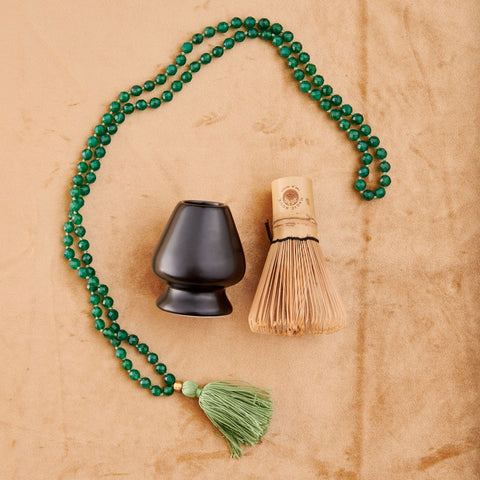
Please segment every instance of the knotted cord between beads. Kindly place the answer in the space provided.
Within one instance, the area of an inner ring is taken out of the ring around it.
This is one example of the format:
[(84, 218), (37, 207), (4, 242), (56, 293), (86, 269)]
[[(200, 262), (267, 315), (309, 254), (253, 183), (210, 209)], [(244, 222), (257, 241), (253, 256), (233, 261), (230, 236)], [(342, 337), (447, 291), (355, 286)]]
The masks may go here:
[[(288, 67), (293, 70), (293, 78), (299, 82), (299, 88), (320, 106), (356, 146), (356, 150), (360, 152), (362, 165), (358, 170), (358, 178), (353, 185), (366, 201), (385, 196), (385, 188), (392, 182), (386, 173), (391, 169), (386, 159), (387, 153), (380, 145), (378, 137), (371, 135), (371, 130), (360, 113), (354, 113), (350, 105), (344, 104), (341, 96), (334, 93), (332, 87), (324, 83), (324, 78), (318, 74), (316, 66), (310, 62), (310, 57), (290, 31), (284, 31), (281, 25), (264, 18), (257, 22), (252, 16), (243, 20), (235, 16), (230, 23), (221, 22), (215, 27), (206, 27), (203, 32), (193, 35), (190, 41), (184, 43), (173, 64), (168, 65), (163, 73), (158, 74), (154, 80), (148, 80), (141, 86), (136, 84), (128, 91), (122, 91), (103, 116), (100, 123), (94, 127), (92, 136), (87, 139), (87, 147), (81, 153), (81, 159), (77, 166), (78, 173), (72, 179), (73, 186), (70, 191), (71, 200), (68, 213), (68, 220), (63, 227), (65, 234), (63, 238), (64, 254), (71, 268), (77, 271), (79, 277), (86, 280), (87, 289), (90, 293), (91, 313), (94, 319), (94, 328), (100, 331), (115, 350), (115, 354), (131, 379), (155, 396), (169, 396), (174, 392), (175, 376), (167, 371), (166, 365), (158, 362), (158, 355), (150, 351), (148, 345), (139, 341), (138, 337), (121, 328), (118, 321), (119, 313), (113, 306), (114, 302), (107, 285), (101, 284), (92, 265), (93, 259), (89, 251), (89, 242), (85, 237), (86, 231), (80, 211), (85, 203), (84, 199), (90, 192), (90, 185), (94, 183), (107, 147), (120, 126), (133, 112), (159, 108), (163, 103), (167, 103), (193, 79), (193, 75), (213, 60), (222, 57), (225, 52), (247, 39), (260, 38), (278, 48), (280, 56), (285, 59)], [(127, 356), (127, 351), (124, 346), (136, 349), (163, 379), (163, 387), (154, 384), (149, 377), (141, 375)], [(230, 29), (235, 30), (234, 34), (223, 41), (222, 46), (215, 46), (210, 52), (205, 52), (187, 66), (187, 56), (203, 43), (204, 39), (214, 37), (217, 33), (226, 34)], [(379, 161), (378, 168), (381, 174), (378, 187), (373, 190), (367, 188), (366, 179), (370, 172), (369, 166), (375, 159)], [(168, 78), (173, 79), (168, 90), (147, 100), (138, 97), (167, 83)]]

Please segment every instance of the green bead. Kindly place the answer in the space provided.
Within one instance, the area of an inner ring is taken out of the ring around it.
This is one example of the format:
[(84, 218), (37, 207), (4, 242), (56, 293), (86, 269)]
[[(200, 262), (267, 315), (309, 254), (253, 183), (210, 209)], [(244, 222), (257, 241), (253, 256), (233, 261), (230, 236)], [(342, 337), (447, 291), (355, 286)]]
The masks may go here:
[(91, 150), (90, 149), (86, 149), (84, 150), (83, 150), (81, 155), (84, 160), (90, 160), (93, 156), (93, 154)]
[(177, 72), (177, 70), (178, 70), (176, 65), (170, 64), (172, 65), (167, 66), (166, 70), (166, 74), (170, 76), (174, 76)]
[[(290, 57), (287, 61), (287, 65), (288, 67), (293, 69), (297, 67), (298, 65), (298, 60), (294, 57)], [(284, 48), (288, 48), (286, 47), (281, 47)]]
[(112, 321), (116, 321), (118, 319), (119, 315), (118, 311), (114, 309), (110, 309), (107, 313), (107, 315), (108, 319)]
[(169, 373), (164, 376), (164, 380), (167, 386), (168, 385), (172, 385), (175, 383), (175, 379), (176, 380), (174, 375), (170, 373)]
[(99, 279), (95, 276), (90, 278), (89, 278), (87, 287), (91, 287), (88, 289), (95, 292), (98, 288), (99, 284)]
[(371, 128), (369, 125), (365, 124), (363, 124), (359, 129), (361, 134), (364, 136), (368, 136), (371, 132)]
[(91, 263), (93, 259), (91, 255), (87, 253), (84, 253), (81, 258), (82, 263), (84, 263), (86, 265), (92, 264)]
[(117, 132), (118, 128), (119, 127), (115, 124), (111, 124), (107, 126), (107, 130), (108, 134), (113, 135)]
[(373, 200), (374, 196), (375, 196), (373, 192), (370, 190), (364, 190), (362, 194), (363, 198), (368, 201)]
[(154, 353), (149, 353), (146, 358), (148, 363), (152, 364), (156, 364), (158, 361), (158, 355)]
[(97, 305), (100, 303), (101, 299), (101, 298), (98, 294), (94, 293), (90, 295), (89, 300), (92, 305)]
[(283, 40), (281, 36), (275, 35), (274, 35), (271, 41), (274, 46), (279, 47), (283, 44)]
[(315, 65), (310, 63), (305, 66), (305, 72), (309, 75), (313, 75), (316, 73), (317, 69)]
[(85, 235), (86, 231), (86, 229), (82, 226), (77, 226), (74, 231), (78, 238), (79, 237), (83, 237)]
[(208, 64), (210, 63), (212, 58), (210, 54), (206, 53), (203, 53), (200, 58), (200, 62), (203, 64)]
[(308, 92), (311, 90), (311, 86), (310, 82), (306, 81), (302, 81), (301, 83), (300, 81), (299, 87), (302, 92)]
[[(90, 189), (89, 185), (83, 185), (79, 187), (81, 195), (86, 196), (90, 193)], [(90, 167), (91, 169), (91, 164)]]
[(234, 47), (235, 43), (233, 39), (232, 38), (228, 38), (224, 40), (223, 45), (225, 49), (230, 49)]
[(159, 98), (155, 97), (154, 97), (150, 99), (149, 103), (150, 107), (155, 109), (161, 106), (161, 101)]
[(315, 75), (312, 79), (313, 84), (317, 87), (321, 87), (322, 86), (324, 82), (324, 78), (320, 75)]
[(308, 63), (310, 59), (310, 55), (309, 54), (305, 52), (301, 52), (298, 57), (299, 61), (299, 62), (304, 64)]
[(147, 344), (143, 343), (137, 345), (137, 351), (141, 354), (146, 354), (149, 352), (149, 348)]
[(127, 340), (129, 344), (130, 345), (134, 346), (138, 344), (139, 340), (138, 336), (137, 336), (133, 334), (130, 334)]
[(389, 163), (386, 161), (382, 161), (379, 165), (379, 169), (380, 171), (385, 173), (389, 171), (391, 167)]
[(103, 300), (102, 301), (102, 305), (103, 305), (107, 308), (112, 308), (114, 302), (113, 298), (112, 298), (108, 296), (104, 296)]
[(330, 111), (330, 118), (335, 121), (336, 121), (340, 120), (341, 116), (341, 114), (340, 110), (336, 109), (334, 109)]
[(75, 186), (70, 189), (70, 195), (72, 198), (76, 198), (80, 196), (81, 196), (81, 187)]
[(107, 113), (102, 116), (102, 123), (106, 125), (109, 124), (113, 123), (114, 119), (113, 115), (109, 113)]
[(376, 197), (378, 198), (382, 198), (384, 197), (386, 192), (384, 188), (382, 187), (377, 187), (374, 192)]
[(191, 73), (187, 71), (182, 73), (181, 78), (182, 82), (187, 83), (189, 83), (192, 79), (193, 77)]
[(391, 183), (391, 178), (387, 175), (382, 175), (380, 178), (379, 182), (381, 186), (386, 187), (390, 185)]
[[(282, 46), (279, 50), (280, 56), (283, 58), (287, 58), (289, 57), (291, 53), (291, 49), (290, 48), (286, 46)], [(290, 68), (292, 68), (291, 66)]]
[(158, 85), (162, 85), (166, 83), (167, 77), (165, 74), (158, 74), (155, 78), (155, 83)]
[(130, 95), (128, 92), (124, 91), (123, 91), (119, 94), (118, 99), (121, 103), (129, 102), (127, 101), (130, 99)]
[(151, 387), (151, 381), (148, 377), (144, 377), (140, 379), (139, 383), (141, 387), (146, 389)]
[(95, 276), (95, 269), (94, 269), (91, 267), (87, 267), (88, 272), (88, 276), (91, 277)]
[(330, 100), (331, 100), (332, 104), (336, 106), (340, 106), (342, 103), (342, 97), (339, 95), (333, 95)]
[(294, 37), (293, 33), (289, 31), (284, 31), (282, 35), (284, 41), (289, 43), (292, 42), (292, 41)]
[(235, 41), (235, 42), (240, 43), (244, 41), (246, 37), (245, 33), (242, 31), (236, 31), (233, 37)]
[(135, 85), (131, 87), (130, 92), (133, 96), (137, 96), (141, 95), (142, 91), (143, 91), (142, 87), (138, 85)]
[(102, 147), (97, 147), (95, 150), (95, 157), (98, 158), (103, 158), (105, 156), (106, 152), (104, 148)]
[(379, 146), (380, 142), (379, 138), (375, 136), (371, 136), (368, 141), (369, 146), (374, 147), (374, 148)]
[(143, 88), (146, 91), (150, 91), (154, 90), (155, 86), (155, 83), (153, 81), (149, 80), (145, 82)]
[(305, 77), (305, 75), (304, 71), (300, 69), (295, 69), (293, 73), (293, 76), (295, 80), (300, 81)]
[(157, 385), (155, 385), (150, 388), (151, 395), (152, 394), (154, 396), (160, 396), (162, 393), (162, 388)]
[(141, 99), (136, 102), (135, 106), (137, 110), (145, 110), (148, 106), (147, 102), (145, 100)]
[(387, 157), (387, 153), (385, 149), (381, 148), (377, 148), (375, 152), (375, 157), (381, 160), (385, 159)]
[(99, 143), (99, 141), (97, 137), (96, 136), (92, 136), (87, 139), (87, 143), (89, 147), (96, 147)]
[(357, 113), (353, 114), (351, 120), (354, 124), (358, 125), (362, 124), (363, 120), (363, 116), (361, 114)]
[(348, 120), (344, 119), (342, 119), (341, 121), (340, 119), (339, 125), (338, 123), (340, 129), (346, 131), (350, 128), (350, 122)]
[(73, 232), (75, 227), (73, 223), (71, 221), (67, 221), (69, 222), (64, 223), (63, 228), (64, 232), (69, 233)]
[(91, 315), (96, 318), (101, 317), (102, 313), (103, 313), (101, 308), (97, 306), (94, 306), (91, 311)]
[(119, 340), (122, 341), (126, 340), (128, 337), (128, 332), (125, 330), (122, 329), (118, 331), (116, 335)]
[(185, 42), (182, 46), (182, 52), (187, 54), (193, 51), (193, 47), (192, 43), (188, 42)]
[(97, 330), (103, 330), (105, 327), (105, 322), (101, 319), (96, 319), (94, 322), (94, 328)]
[(222, 56), (224, 52), (224, 50), (222, 47), (218, 46), (217, 46), (213, 48), (212, 53), (213, 57), (214, 57), (218, 58)]
[(155, 366), (155, 370), (158, 374), (162, 375), (166, 373), (167, 369), (167, 368), (164, 363), (160, 363)]
[(170, 91), (164, 91), (161, 96), (162, 101), (166, 102), (170, 102), (173, 98), (173, 93)]
[(253, 38), (257, 38), (259, 36), (259, 32), (256, 28), (252, 28), (248, 30), (247, 31), (247, 37), (253, 39)]
[(119, 112), (121, 108), (121, 106), (120, 102), (115, 101), (111, 103), (109, 107), (110, 111), (113, 113)]
[(234, 28), (239, 28), (243, 25), (243, 21), (239, 18), (237, 17), (235, 17), (231, 20), (230, 25)]
[(359, 152), (365, 152), (368, 148), (368, 143), (364, 141), (359, 141), (356, 147)]
[(114, 118), (116, 123), (120, 124), (124, 122), (125, 118), (125, 114), (123, 112), (119, 112), (115, 114)]
[(317, 101), (321, 99), (321, 92), (317, 89), (313, 89), (310, 93), (310, 95), (313, 100)]
[(195, 61), (190, 64), (190, 68), (189, 66), (191, 72), (194, 73), (198, 72), (200, 70), (201, 66), (200, 62)]
[(214, 36), (215, 34), (215, 29), (212, 27), (209, 26), (204, 29), (204, 36), (208, 38), (210, 38)]
[(73, 245), (74, 240), (72, 236), (70, 235), (65, 235), (63, 238), (63, 245), (68, 247), (72, 245)]
[(372, 155), (368, 153), (364, 153), (361, 157), (361, 160), (364, 165), (368, 165), (373, 161), (373, 157)]
[(301, 43), (299, 42), (293, 42), (291, 45), (292, 51), (295, 53), (300, 53), (302, 51), (303, 47)]
[(273, 23), (271, 27), (271, 30), (273, 34), (278, 35), (282, 32), (283, 28), (281, 24), (277, 23)]
[(185, 55), (181, 54), (175, 57), (175, 63), (177, 66), (181, 66), (185, 65), (187, 60)]
[(347, 104), (346, 104), (341, 107), (342, 115), (345, 116), (349, 116), (352, 114), (352, 110), (353, 111), (351, 106)]
[(263, 18), (258, 21), (258, 26), (261, 30), (265, 30), (269, 28), (270, 24), (270, 22), (268, 19), (264, 18)]
[(361, 191), (363, 191), (366, 187), (366, 183), (364, 180), (360, 179), (356, 181), (354, 185), (356, 190)]
[(74, 185), (79, 186), (83, 184), (84, 180), (83, 176), (78, 174), (79, 175), (75, 175), (72, 179), (72, 181)]
[(217, 26), (217, 31), (220, 33), (225, 33), (228, 31), (229, 27), (228, 23), (226, 22), (220, 22)]
[(95, 182), (96, 180), (96, 174), (93, 172), (89, 172), (85, 174), (85, 179), (88, 184), (91, 184)]
[(83, 218), (81, 214), (77, 213), (73, 213), (71, 217), (70, 217), (73, 223), (77, 225), (79, 225), (83, 222)]
[(196, 34), (194, 34), (192, 38), (192, 42), (193, 44), (198, 45), (202, 43), (203, 41), (203, 35), (198, 33)]
[(331, 102), (328, 100), (325, 99), (320, 101), (320, 106), (322, 110), (327, 111), (331, 108)]
[(243, 23), (246, 28), (249, 29), (254, 28), (256, 25), (256, 21), (254, 17), (249, 16), (249, 17), (246, 18)]
[[(103, 145), (107, 145), (111, 143), (111, 139), (110, 135), (106, 134), (100, 136), (100, 143)], [(120, 112), (115, 115), (115, 122), (116, 120), (117, 115), (124, 115)], [(121, 123), (120, 121), (119, 123)]]
[(348, 138), (353, 141), (357, 141), (358, 140), (360, 135), (359, 134), (358, 130), (352, 129), (353, 130), (349, 130), (348, 134)]
[(329, 85), (323, 85), (321, 89), (321, 90), (323, 96), (328, 96), (332, 95), (333, 90), (331, 86)]
[(77, 271), (78, 276), (83, 279), (86, 279), (87, 277), (87, 269), (83, 267), (80, 267)]
[(98, 136), (100, 136), (106, 133), (106, 128), (103, 124), (99, 124), (94, 127), (94, 134)]
[(126, 354), (127, 354), (126, 350), (123, 348), (120, 347), (116, 349), (115, 354), (117, 358), (122, 359), (122, 360), (126, 358)]
[(163, 394), (166, 396), (170, 396), (174, 393), (174, 389), (173, 386), (168, 385), (163, 388)]
[(72, 211), (77, 211), (84, 205), (84, 201), (83, 198), (79, 197), (71, 201), (69, 206)]
[(122, 362), (122, 368), (128, 371), (129, 370), (131, 369), (133, 365), (132, 361), (128, 359), (124, 359)]
[(129, 371), (129, 376), (132, 380), (136, 381), (139, 380), (140, 376), (140, 372), (138, 370), (134, 369), (133, 369)]
[(269, 30), (263, 30), (260, 35), (261, 39), (266, 40), (266, 41), (271, 40), (272, 36), (273, 36), (271, 31)]
[(358, 173), (359, 177), (364, 178), (368, 176), (370, 172), (368, 167), (367, 166), (363, 166), (358, 169)]

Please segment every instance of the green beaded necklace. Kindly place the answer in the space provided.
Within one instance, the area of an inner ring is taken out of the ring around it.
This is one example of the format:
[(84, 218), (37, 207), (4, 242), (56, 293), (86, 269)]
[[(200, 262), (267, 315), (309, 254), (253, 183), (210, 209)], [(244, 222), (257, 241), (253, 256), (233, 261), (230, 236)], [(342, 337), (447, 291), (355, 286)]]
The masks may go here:
[[(149, 109), (156, 109), (172, 100), (175, 94), (193, 79), (193, 74), (244, 40), (258, 38), (269, 42), (279, 49), (279, 53), (293, 73), (293, 78), (298, 81), (300, 90), (310, 96), (347, 135), (361, 154), (361, 165), (354, 187), (366, 201), (385, 196), (385, 188), (392, 182), (386, 173), (391, 169), (386, 159), (387, 151), (379, 146), (381, 140), (371, 134), (371, 127), (365, 123), (362, 115), (353, 111), (350, 105), (344, 104), (341, 96), (333, 93), (332, 87), (326, 84), (300, 43), (293, 40), (293, 34), (265, 18), (257, 21), (251, 16), (243, 20), (235, 16), (230, 23), (220, 22), (216, 28), (206, 27), (202, 34), (198, 33), (182, 45), (180, 54), (175, 57), (175, 63), (167, 66), (164, 73), (158, 74), (154, 80), (147, 80), (142, 86), (136, 85), (118, 95), (118, 99), (110, 103), (108, 112), (103, 115), (99, 124), (94, 127), (92, 136), (87, 139), (87, 147), (82, 152), (70, 192), (71, 200), (68, 213), (68, 220), (63, 227), (65, 234), (63, 238), (64, 256), (80, 278), (86, 280), (86, 286), (90, 294), (91, 312), (94, 328), (102, 333), (109, 342), (129, 377), (154, 396), (170, 396), (176, 391), (181, 391), (186, 396), (199, 398), (199, 404), (227, 442), (233, 457), (242, 457), (242, 445), (255, 445), (265, 433), (271, 419), (272, 405), (269, 392), (240, 381), (228, 381), (212, 382), (201, 388), (193, 381), (177, 382), (175, 377), (145, 343), (141, 343), (138, 337), (121, 328), (118, 321), (119, 313), (113, 306), (115, 301), (108, 294), (109, 288), (99, 280), (92, 265), (92, 257), (88, 252), (89, 244), (80, 211), (84, 205), (84, 199), (90, 192), (90, 185), (94, 183), (107, 147), (118, 128), (132, 113)], [(163, 379), (162, 386), (156, 384), (148, 377), (142, 375), (127, 356), (127, 348), (135, 348), (155, 370), (159, 377)], [(234, 29), (233, 35), (224, 39), (223, 46), (215, 46), (211, 51), (201, 54), (198, 59), (187, 64), (187, 56), (206, 39)], [(370, 173), (369, 166), (374, 160), (378, 160), (379, 184), (375, 189), (368, 189), (365, 179)], [(147, 100), (138, 97), (166, 84), (169, 78), (173, 79), (169, 87), (158, 96), (153, 96)]]

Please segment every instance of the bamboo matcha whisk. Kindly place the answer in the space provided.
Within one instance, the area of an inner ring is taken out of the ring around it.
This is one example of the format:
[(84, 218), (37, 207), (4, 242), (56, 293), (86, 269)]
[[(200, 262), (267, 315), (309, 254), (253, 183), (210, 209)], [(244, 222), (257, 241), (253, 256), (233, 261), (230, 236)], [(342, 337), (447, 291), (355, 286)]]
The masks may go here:
[(293, 336), (307, 334), (333, 333), (345, 326), (345, 312), (329, 272), (318, 242), (311, 180), (304, 177), (286, 177), (272, 181), (272, 193), (273, 213), (271, 245), (249, 315), (249, 325), (253, 332), (280, 334), (286, 336)]

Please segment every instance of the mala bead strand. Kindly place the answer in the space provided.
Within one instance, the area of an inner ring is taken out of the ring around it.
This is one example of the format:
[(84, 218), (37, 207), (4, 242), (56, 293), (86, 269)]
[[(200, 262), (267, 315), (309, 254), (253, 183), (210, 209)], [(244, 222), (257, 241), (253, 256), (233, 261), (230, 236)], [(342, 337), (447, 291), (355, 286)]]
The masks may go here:
[[(279, 49), (279, 53), (293, 73), (293, 77), (299, 84), (299, 88), (320, 106), (356, 146), (361, 155), (362, 166), (357, 171), (359, 177), (354, 184), (354, 188), (359, 191), (364, 199), (382, 198), (391, 182), (389, 175), (390, 165), (386, 160), (387, 152), (381, 146), (378, 137), (371, 135), (371, 127), (365, 123), (362, 115), (354, 112), (350, 105), (344, 104), (341, 96), (334, 93), (332, 87), (326, 84), (300, 42), (294, 40), (292, 32), (284, 30), (280, 23), (272, 23), (266, 17), (257, 21), (252, 17), (242, 19), (235, 17), (229, 22), (219, 22), (216, 27), (208, 26), (200, 33), (194, 34), (190, 41), (183, 43), (175, 60), (153, 79), (119, 93), (117, 99), (110, 103), (109, 108), (94, 129), (81, 153), (72, 182), (68, 219), (63, 226), (64, 235), (62, 241), (65, 248), (63, 254), (69, 265), (86, 282), (94, 325), (112, 345), (123, 369), (127, 371), (130, 378), (135, 381), (144, 389), (149, 389), (153, 396), (168, 396), (182, 389), (182, 382), (178, 382), (173, 374), (167, 372), (166, 365), (158, 361), (158, 355), (150, 351), (148, 345), (139, 341), (138, 337), (121, 328), (118, 322), (119, 313), (113, 306), (113, 298), (108, 295), (110, 289), (96, 277), (85, 229), (80, 212), (90, 191), (112, 138), (128, 117), (136, 111), (159, 108), (162, 103), (167, 103), (189, 83), (200, 69), (247, 39), (261, 38)], [(154, 385), (149, 377), (143, 376), (127, 356), (127, 348), (135, 348), (163, 379), (164, 386)], [(222, 43), (201, 54), (198, 59), (188, 63), (188, 56), (206, 40), (218, 34), (224, 35), (233, 30), (233, 35), (224, 39)], [(366, 179), (370, 172), (370, 164), (375, 160), (379, 161), (378, 168), (381, 174), (378, 186), (374, 191), (367, 189)], [(170, 81), (170, 85), (157, 96), (145, 100), (142, 96), (164, 86)]]

